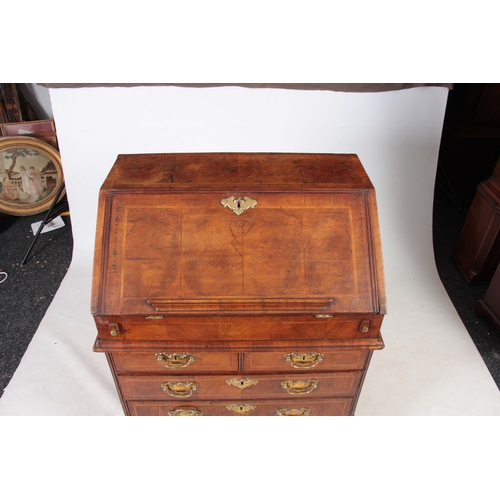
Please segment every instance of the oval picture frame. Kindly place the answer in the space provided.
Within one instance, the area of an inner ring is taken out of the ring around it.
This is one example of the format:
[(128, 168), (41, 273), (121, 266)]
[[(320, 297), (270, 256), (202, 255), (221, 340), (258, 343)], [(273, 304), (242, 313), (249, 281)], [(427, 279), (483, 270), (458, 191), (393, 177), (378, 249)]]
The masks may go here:
[(32, 137), (22, 136), (10, 136), (0, 138), (0, 212), (12, 215), (23, 216), (38, 214), (49, 209), (64, 181), (60, 155), (56, 149), (44, 141)]

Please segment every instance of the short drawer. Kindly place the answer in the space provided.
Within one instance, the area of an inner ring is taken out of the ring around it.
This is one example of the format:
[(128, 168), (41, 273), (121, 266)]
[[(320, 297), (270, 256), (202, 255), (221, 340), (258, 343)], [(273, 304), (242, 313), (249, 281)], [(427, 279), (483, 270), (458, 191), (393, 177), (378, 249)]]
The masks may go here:
[(219, 399), (241, 401), (250, 399), (283, 398), (290, 398), (299, 399), (315, 397), (354, 396), (358, 389), (362, 372), (358, 371), (346, 372), (308, 374), (256, 375), (244, 376), (240, 373), (238, 377), (224, 376), (150, 376), (146, 375), (134, 376), (125, 375), (117, 377), (124, 399), (142, 400), (149, 399), (189, 400), (215, 400)]
[(309, 370), (318, 371), (341, 370), (361, 370), (365, 368), (366, 362), (368, 357), (369, 351), (363, 350), (339, 351), (305, 350), (291, 350), (284, 352), (259, 352), (245, 353), (244, 362), (244, 370), (249, 372), (294, 371), (304, 371)]
[(127, 405), (131, 416), (346, 416), (351, 414), (354, 399), (348, 398), (338, 398), (327, 400), (300, 402), (296, 400), (268, 401), (260, 401), (244, 403), (236, 402), (200, 402), (185, 404), (180, 404), (173, 402), (147, 401), (128, 401)]
[(170, 373), (215, 372), (225, 372), (238, 371), (238, 353), (234, 352), (191, 352), (188, 350), (166, 351), (159, 350), (152, 352), (145, 353), (131, 352), (116, 352), (112, 353), (113, 360), (117, 373), (159, 372)]

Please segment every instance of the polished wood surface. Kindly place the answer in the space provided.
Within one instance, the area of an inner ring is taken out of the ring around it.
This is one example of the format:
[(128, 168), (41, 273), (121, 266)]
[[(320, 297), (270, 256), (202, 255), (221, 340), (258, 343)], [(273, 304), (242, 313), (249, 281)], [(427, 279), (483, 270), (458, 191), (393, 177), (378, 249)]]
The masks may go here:
[(307, 368), (308, 372), (331, 370), (361, 370), (366, 367), (368, 356), (368, 351), (359, 350), (343, 351), (336, 350), (330, 351), (316, 347), (316, 350), (308, 349), (299, 349), (277, 352), (255, 352), (245, 353), (244, 358), (244, 365), (245, 371), (254, 373), (259, 372), (279, 372), (302, 371), (302, 368), (295, 368), (292, 362), (286, 359), (286, 356), (291, 353), (302, 354), (308, 354), (319, 351), (322, 355), (321, 361), (313, 367)]
[[(113, 352), (112, 355), (117, 373), (153, 372), (166, 373), (202, 373), (206, 372), (231, 371), (237, 372), (239, 367), (239, 358), (237, 352), (224, 351), (222, 352), (200, 352), (192, 349), (177, 351), (159, 349), (145, 353), (137, 352)], [(168, 354), (172, 355), (177, 354), (177, 357), (192, 354), (195, 359), (184, 366), (180, 363), (176, 366), (170, 365), (162, 361), (162, 354)]]
[[(281, 385), (288, 376), (297, 390), (312, 403), (312, 414), (352, 415), (373, 350), (384, 347), (380, 330), (386, 306), (381, 249), (374, 189), (356, 155), (215, 153), (188, 154), (120, 155), (100, 191), (91, 306), (98, 332), (94, 350), (106, 353), (126, 414), (161, 415), (174, 410), (160, 401), (175, 397), (199, 401), (204, 414), (229, 415), (227, 404), (250, 398), (260, 403), (256, 415), (276, 414), (266, 399), (291, 397)], [(260, 381), (244, 390), (225, 383), (229, 376)], [(311, 380), (318, 385), (310, 390), (299, 387)]]
[[(334, 315), (330, 318), (319, 318), (313, 314), (306, 316), (266, 316), (268, 315), (201, 317), (197, 315), (180, 317), (165, 315), (160, 318), (144, 316), (123, 316), (95, 317), (101, 340), (122, 341), (126, 340), (189, 341), (243, 341), (271, 340), (343, 339), (355, 342), (380, 339), (380, 329), (383, 315), (369, 315), (349, 314)], [(110, 322), (119, 324), (119, 335), (112, 335), (109, 326)], [(361, 331), (362, 322), (370, 321), (368, 331)]]
[[(361, 376), (361, 371), (353, 371), (349, 372), (342, 372), (310, 374), (299, 373), (274, 375), (252, 375), (246, 374), (239, 376), (240, 381), (250, 378), (257, 383), (243, 389), (228, 384), (226, 381), (236, 377), (232, 375), (217, 376), (213, 375), (165, 375), (119, 376), (118, 380), (123, 397), (128, 400), (180, 400), (185, 401), (200, 400), (222, 400), (235, 401), (251, 399), (257, 401), (262, 399), (277, 398), (290, 398), (291, 394), (282, 386), (282, 382), (300, 382), (315, 381), (318, 385), (308, 393), (297, 393), (292, 396), (297, 399), (307, 399), (321, 397), (354, 396), (358, 388)], [(195, 383), (197, 387), (189, 396), (184, 392), (167, 391), (162, 388), (163, 383)]]
[[(181, 309), (183, 299), (231, 300), (260, 299), (264, 303), (271, 301), (287, 313), (300, 313), (303, 309), (287, 306), (286, 299), (322, 299), (329, 305), (317, 307), (317, 311), (385, 313), (385, 297), (374, 190), (356, 155), (233, 154), (121, 155), (101, 189), (95, 258), (92, 312), (99, 315), (128, 314), (150, 314), (158, 310), (147, 301), (162, 299), (177, 303), (181, 314), (196, 312)], [(222, 199), (231, 195), (258, 198), (258, 206), (238, 216), (220, 204)], [(200, 304), (199, 313), (221, 313)]]

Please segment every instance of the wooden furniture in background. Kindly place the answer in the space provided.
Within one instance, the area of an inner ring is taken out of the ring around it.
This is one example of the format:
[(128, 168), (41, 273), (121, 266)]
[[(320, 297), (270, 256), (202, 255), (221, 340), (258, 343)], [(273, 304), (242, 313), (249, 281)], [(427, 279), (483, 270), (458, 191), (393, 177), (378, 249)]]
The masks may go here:
[(500, 329), (500, 266), (498, 266), (489, 285), (484, 298), (478, 302), (474, 312), (478, 316), (486, 315), (492, 322), (499, 331)]
[(2, 83), (0, 86), (0, 92), (3, 103), (4, 122), (19, 122), (23, 121), (21, 106), (18, 94), (18, 90), (15, 83)]
[(374, 189), (356, 155), (304, 154), (166, 154), (120, 155), (100, 191), (91, 306), (98, 332), (94, 350), (106, 354), (126, 415), (353, 415), (373, 350), (384, 348), (380, 330), (386, 307), (381, 249)]
[(500, 261), (500, 160), (499, 160), (491, 177), (477, 186), (476, 195), (471, 206), (462, 230), (453, 256), (453, 260), (466, 281), (470, 284), (488, 284)]
[(476, 187), (492, 175), (496, 162), (500, 155), (500, 83), (480, 83), (468, 84), (455, 84), (449, 94), (444, 121), (439, 156), (439, 163), (440, 167), (437, 172), (437, 184), (453, 194), (452, 198), (466, 211), (470, 207), (476, 192)]

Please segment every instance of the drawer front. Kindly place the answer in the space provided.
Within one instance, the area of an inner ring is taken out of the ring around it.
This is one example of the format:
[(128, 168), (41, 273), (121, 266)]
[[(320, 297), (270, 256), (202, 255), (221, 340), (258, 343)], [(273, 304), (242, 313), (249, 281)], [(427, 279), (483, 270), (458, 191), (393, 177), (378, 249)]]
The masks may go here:
[(238, 371), (238, 353), (234, 352), (191, 352), (188, 350), (159, 350), (152, 352), (145, 353), (129, 352), (114, 352), (112, 356), (117, 373), (130, 373), (147, 372), (170, 373), (176, 374), (197, 372), (201, 373), (206, 372), (225, 372)]
[(295, 350), (291, 350), (284, 352), (260, 352), (246, 353), (244, 359), (244, 370), (249, 372), (296, 371), (303, 371), (356, 370), (364, 370), (369, 352), (361, 350), (345, 351), (340, 351), (304, 350)]
[(346, 416), (351, 414), (353, 399), (349, 398), (339, 398), (326, 400), (301, 402), (294, 400), (247, 402), (249, 403), (233, 402), (216, 403), (202, 402), (183, 404), (175, 402), (141, 401), (131, 401), (127, 402), (130, 415), (135, 416)]
[(358, 389), (362, 371), (358, 371), (348, 372), (308, 374), (288, 373), (280, 375), (252, 375), (240, 374), (236, 377), (224, 376), (119, 376), (118, 380), (124, 399), (141, 400), (153, 399), (176, 400), (229, 400), (242, 401), (251, 399), (282, 398), (306, 399), (311, 397), (354, 396)]

